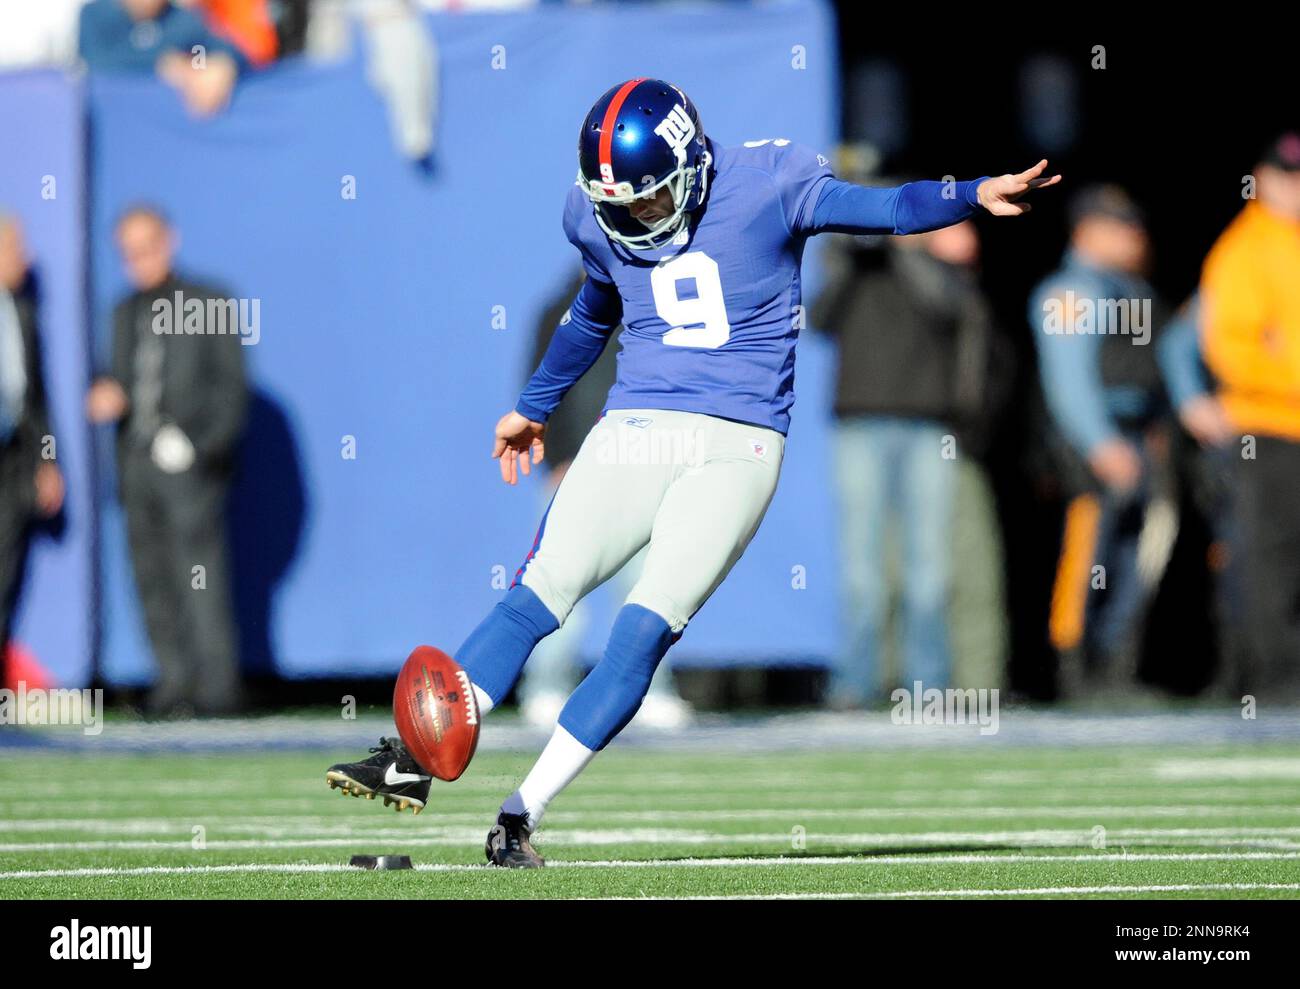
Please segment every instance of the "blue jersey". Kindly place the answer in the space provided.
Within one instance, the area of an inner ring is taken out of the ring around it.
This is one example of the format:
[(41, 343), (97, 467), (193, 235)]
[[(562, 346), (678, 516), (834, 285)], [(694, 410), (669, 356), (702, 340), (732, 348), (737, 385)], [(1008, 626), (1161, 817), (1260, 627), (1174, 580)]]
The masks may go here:
[(571, 188), (564, 213), (564, 232), (581, 253), (589, 278), (616, 285), (622, 300), (623, 331), (615, 381), (605, 408), (650, 408), (699, 412), (787, 431), (793, 399), (795, 345), (802, 320), (800, 262), (821, 186), (833, 177), (826, 158), (804, 147), (779, 139), (714, 150), (714, 170), (706, 206), (668, 247), (655, 251), (630, 251), (610, 241), (594, 219), (590, 201), (579, 187)]
[(616, 381), (604, 406), (698, 412), (787, 432), (793, 400), (795, 345), (803, 320), (799, 266), (807, 236), (822, 231), (911, 234), (960, 222), (977, 208), (980, 179), (962, 182), (914, 182), (891, 188), (867, 188), (835, 180), (825, 157), (780, 138), (720, 149), (709, 142), (713, 163), (707, 201), (671, 243), (657, 250), (633, 251), (611, 241), (597, 223), (588, 196), (576, 185), (569, 193), (564, 215), (565, 234), (581, 253), (589, 278), (562, 321), (515, 409), (530, 420), (544, 422), (569, 388), (596, 360), (618, 322), (624, 322)]

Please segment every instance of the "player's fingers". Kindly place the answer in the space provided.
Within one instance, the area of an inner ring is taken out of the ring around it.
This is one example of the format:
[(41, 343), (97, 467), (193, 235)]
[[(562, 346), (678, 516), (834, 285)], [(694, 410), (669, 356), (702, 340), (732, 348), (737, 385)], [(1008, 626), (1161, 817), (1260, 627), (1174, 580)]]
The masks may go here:
[(1048, 165), (1048, 159), (1042, 159), (1033, 167), (1013, 176), (1016, 181), (1028, 183), (1026, 182), (1041, 175)]
[(532, 451), (534, 464), (540, 463), (544, 457), (544, 444), (542, 440), (538, 439), (533, 441)]
[(531, 471), (529, 451), (526, 449), (520, 451), (517, 459), (522, 472), (525, 476), (529, 476)]
[(508, 457), (500, 456), (498, 460), (501, 477), (504, 483), (509, 483)]
[(506, 441), (501, 437), (499, 436), (495, 438), (492, 456), (494, 458), (500, 458), (506, 447)]

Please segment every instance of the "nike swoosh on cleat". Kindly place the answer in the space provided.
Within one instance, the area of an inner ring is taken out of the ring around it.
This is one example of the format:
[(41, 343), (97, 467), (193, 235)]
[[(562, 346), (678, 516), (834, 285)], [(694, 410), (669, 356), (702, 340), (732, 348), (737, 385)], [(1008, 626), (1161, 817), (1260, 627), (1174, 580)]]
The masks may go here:
[(418, 774), (409, 774), (396, 771), (396, 763), (392, 763), (387, 767), (384, 777), (384, 784), (391, 786), (422, 781), (425, 777)]

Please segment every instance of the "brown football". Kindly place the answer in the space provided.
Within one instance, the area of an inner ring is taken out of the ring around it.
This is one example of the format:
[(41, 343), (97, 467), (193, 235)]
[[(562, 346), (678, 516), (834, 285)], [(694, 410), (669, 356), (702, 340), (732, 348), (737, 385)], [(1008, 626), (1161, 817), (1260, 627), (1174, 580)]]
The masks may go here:
[(423, 644), (413, 651), (401, 669), (395, 686), (393, 704), (394, 717), (400, 737), (411, 757), (429, 774), (445, 781), (455, 780), (463, 774), (475, 752), (479, 731), (479, 713), (468, 675), (450, 656), (438, 649)]

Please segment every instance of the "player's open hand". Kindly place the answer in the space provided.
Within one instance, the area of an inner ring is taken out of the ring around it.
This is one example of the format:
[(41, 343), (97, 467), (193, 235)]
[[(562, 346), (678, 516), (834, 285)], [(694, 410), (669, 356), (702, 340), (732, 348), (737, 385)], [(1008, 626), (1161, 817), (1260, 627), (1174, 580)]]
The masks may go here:
[(1062, 176), (1057, 174), (1047, 178), (1042, 177), (1049, 162), (1045, 158), (1029, 169), (1016, 174), (1007, 174), (987, 179), (977, 187), (977, 195), (980, 203), (990, 213), (997, 216), (1015, 216), (1029, 212), (1032, 208), (1031, 204), (1018, 201), (1030, 191), (1055, 185), (1061, 181)]
[(517, 484), (520, 469), (524, 475), (530, 474), (530, 453), (532, 465), (541, 462), (544, 456), (544, 441), (545, 424), (530, 420), (517, 412), (511, 411), (502, 417), (496, 426), (494, 447), (492, 457), (499, 460), (502, 480), (511, 485)]

